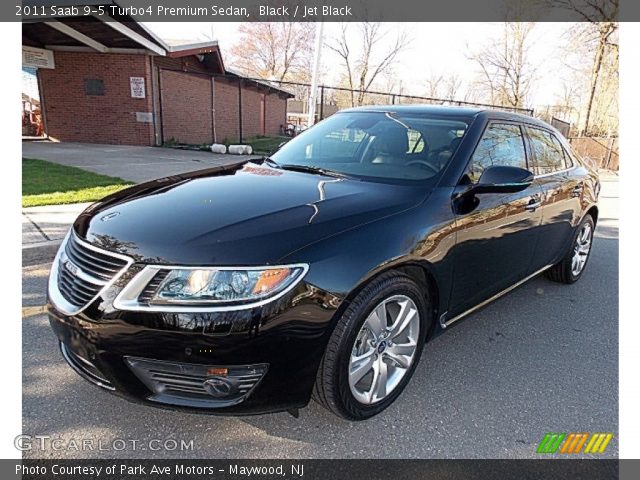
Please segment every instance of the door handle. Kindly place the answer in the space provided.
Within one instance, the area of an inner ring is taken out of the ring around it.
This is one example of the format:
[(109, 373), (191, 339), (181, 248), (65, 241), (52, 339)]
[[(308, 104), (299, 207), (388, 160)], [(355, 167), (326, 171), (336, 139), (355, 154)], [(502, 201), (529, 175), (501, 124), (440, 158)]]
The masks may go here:
[(583, 189), (583, 184), (578, 184), (577, 186), (572, 189), (571, 194), (572, 197), (577, 197), (581, 196)]
[(534, 211), (541, 206), (542, 202), (539, 196), (533, 196), (535, 197), (530, 197), (530, 202), (526, 205), (525, 205), (524, 209), (528, 211)]

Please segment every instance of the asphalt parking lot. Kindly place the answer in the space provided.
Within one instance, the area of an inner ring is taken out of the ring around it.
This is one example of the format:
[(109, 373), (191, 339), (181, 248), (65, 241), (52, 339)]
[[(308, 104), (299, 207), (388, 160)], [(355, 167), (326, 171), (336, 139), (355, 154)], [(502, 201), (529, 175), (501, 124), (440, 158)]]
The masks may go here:
[[(617, 176), (604, 177), (600, 219), (589, 265), (582, 279), (572, 286), (559, 285), (539, 277), (471, 316), (427, 345), (413, 380), (397, 402), (380, 415), (366, 422), (350, 423), (333, 416), (312, 402), (297, 419), (285, 413), (251, 417), (216, 417), (167, 411), (132, 404), (102, 391), (82, 380), (62, 360), (42, 309), (52, 249), (30, 250), (23, 269), (23, 434), (46, 435), (63, 440), (61, 449), (35, 447), (24, 457), (65, 458), (475, 458), (536, 458), (535, 449), (546, 432), (614, 432), (614, 437), (604, 456), (618, 456), (618, 251)], [(108, 446), (116, 439), (135, 440), (144, 446), (151, 439), (193, 442), (193, 450), (76, 449), (63, 446), (86, 439)]]

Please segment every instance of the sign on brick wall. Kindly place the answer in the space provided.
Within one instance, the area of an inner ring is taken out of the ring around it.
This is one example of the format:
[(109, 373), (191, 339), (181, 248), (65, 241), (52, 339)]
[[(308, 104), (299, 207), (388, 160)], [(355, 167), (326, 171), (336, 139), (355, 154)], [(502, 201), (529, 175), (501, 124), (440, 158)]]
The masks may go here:
[(153, 114), (150, 112), (136, 112), (136, 121), (142, 123), (153, 123)]
[(23, 67), (42, 68), (52, 69), (55, 68), (54, 55), (53, 51), (49, 50), (26, 46), (22, 46), (22, 63)]
[(144, 99), (146, 97), (145, 86), (145, 81), (144, 77), (130, 77), (131, 97), (134, 98), (140, 98)]

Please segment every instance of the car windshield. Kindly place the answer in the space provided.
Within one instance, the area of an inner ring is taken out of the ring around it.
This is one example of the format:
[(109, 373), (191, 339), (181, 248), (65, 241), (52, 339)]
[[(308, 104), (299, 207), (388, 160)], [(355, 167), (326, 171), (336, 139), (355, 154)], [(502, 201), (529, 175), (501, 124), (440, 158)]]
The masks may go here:
[(438, 118), (428, 115), (379, 112), (343, 112), (334, 115), (307, 130), (289, 142), (273, 155), (272, 159), (283, 168), (316, 170), (344, 175), (377, 179), (422, 180), (434, 177), (444, 169), (460, 143), (469, 124), (461, 119)]

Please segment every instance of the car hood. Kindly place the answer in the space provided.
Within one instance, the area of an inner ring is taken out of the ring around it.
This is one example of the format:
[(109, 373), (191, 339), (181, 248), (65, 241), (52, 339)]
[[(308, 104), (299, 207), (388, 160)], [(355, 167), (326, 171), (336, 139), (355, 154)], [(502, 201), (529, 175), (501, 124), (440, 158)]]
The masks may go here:
[(285, 170), (249, 162), (227, 167), (221, 167), (165, 178), (135, 186), (110, 196), (88, 208), (77, 220), (74, 226), (76, 233), (94, 245), (129, 255), (141, 262), (169, 264), (202, 265), (244, 265), (273, 264), (291, 252), (322, 239), (410, 208), (424, 200), (427, 190), (426, 185), (412, 186), (373, 182)]

